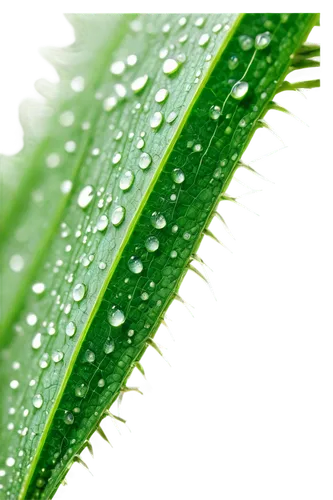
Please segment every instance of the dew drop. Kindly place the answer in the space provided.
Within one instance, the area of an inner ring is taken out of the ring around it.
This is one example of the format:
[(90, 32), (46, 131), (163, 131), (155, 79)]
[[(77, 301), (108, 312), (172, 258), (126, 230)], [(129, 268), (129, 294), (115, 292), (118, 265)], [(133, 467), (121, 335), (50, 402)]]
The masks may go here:
[(138, 274), (142, 272), (143, 268), (143, 266), (142, 262), (139, 257), (133, 256), (131, 256), (128, 262), (128, 266), (129, 270), (135, 274)]
[(71, 84), (70, 84), (73, 91), (78, 93), (83, 91), (85, 87), (85, 82), (84, 77), (80, 76), (76, 76), (71, 80)]
[(162, 215), (161, 213), (156, 211), (152, 213), (151, 218), (151, 223), (153, 227), (157, 229), (161, 229), (165, 227), (166, 225), (166, 220), (163, 214)]
[(218, 33), (222, 28), (222, 24), (218, 23), (219, 24), (214, 25), (212, 29), (213, 34), (214, 33)]
[(243, 35), (239, 37), (239, 43), (242, 50), (246, 51), (250, 50), (253, 46), (254, 42), (252, 38), (246, 35)]
[(89, 363), (93, 363), (95, 360), (95, 353), (92, 351), (88, 349), (87, 349), (85, 353), (85, 360)]
[(100, 379), (98, 382), (98, 387), (102, 388), (103, 387), (105, 386), (105, 381), (104, 379)]
[(10, 467), (14, 466), (15, 462), (16, 462), (14, 458), (10, 457), (9, 456), (6, 460), (6, 464), (9, 468)]
[(121, 206), (118, 206), (113, 212), (111, 217), (111, 221), (113, 225), (117, 227), (121, 225), (125, 217), (126, 210), (125, 207)]
[(101, 261), (98, 266), (100, 270), (102, 270), (106, 269), (106, 263)]
[(113, 339), (108, 338), (104, 345), (104, 347), (103, 349), (105, 354), (109, 354), (113, 352), (115, 347), (115, 343), (114, 343)]
[(150, 236), (146, 239), (145, 244), (145, 246), (148, 252), (155, 252), (159, 247), (159, 239), (154, 236)]
[(87, 290), (85, 285), (81, 283), (80, 283), (76, 285), (73, 290), (72, 295), (75, 302), (80, 302), (84, 297), (86, 293), (86, 289)]
[(65, 143), (64, 148), (67, 153), (74, 153), (76, 149), (76, 145), (75, 141), (71, 140)]
[(119, 185), (120, 189), (124, 191), (128, 191), (131, 187), (133, 184), (135, 177), (133, 172), (129, 170), (124, 172), (123, 172), (121, 176), (119, 181)]
[(32, 348), (36, 350), (40, 348), (41, 346), (41, 333), (38, 332), (33, 338), (32, 343)]
[(204, 17), (200, 17), (196, 19), (195, 23), (194, 23), (196, 27), (202, 27), (204, 25), (205, 21)]
[(228, 68), (231, 70), (233, 70), (237, 68), (239, 64), (239, 60), (237, 56), (235, 55), (233, 55), (229, 58), (228, 63)]
[(32, 402), (34, 407), (38, 409), (43, 405), (43, 398), (41, 394), (37, 394), (33, 396)]
[(124, 62), (122, 61), (117, 61), (113, 63), (112, 62), (110, 69), (111, 73), (115, 75), (120, 75), (123, 73), (124, 73), (126, 67)]
[(150, 125), (152, 129), (157, 130), (161, 125), (163, 120), (163, 116), (161, 112), (155, 112), (151, 118), (150, 121)]
[(111, 96), (104, 99), (103, 104), (103, 109), (108, 112), (112, 111), (116, 106), (118, 101), (117, 102), (117, 98), (113, 96)]
[(131, 88), (133, 92), (137, 94), (138, 93), (142, 91), (146, 85), (148, 81), (149, 77), (147, 74), (144, 75), (134, 80), (131, 84)]
[(202, 34), (199, 40), (198, 44), (202, 47), (206, 46), (210, 39), (210, 38), (209, 34), (205, 33), (206, 34)]
[(221, 114), (221, 108), (219, 106), (215, 105), (211, 107), (209, 113), (210, 118), (214, 120), (218, 120)]
[(137, 62), (137, 56), (133, 54), (132, 54), (127, 57), (127, 62), (128, 66), (134, 66)]
[(60, 186), (60, 191), (64, 194), (68, 194), (71, 190), (73, 185), (71, 180), (66, 180), (62, 182)]
[(126, 96), (127, 92), (127, 91), (124, 85), (117, 83), (119, 84), (115, 84), (115, 86), (114, 86), (116, 94), (122, 99)]
[(172, 111), (171, 111), (166, 119), (166, 122), (170, 124), (177, 118), (178, 114), (176, 112)]
[(147, 169), (151, 164), (152, 160), (151, 156), (147, 153), (145, 152), (140, 155), (139, 163), (139, 167), (143, 170)]
[(164, 74), (169, 75), (170, 75), (176, 72), (179, 68), (179, 62), (178, 62), (174, 59), (168, 59), (164, 61), (163, 66), (163, 70)]
[(19, 382), (16, 380), (12, 380), (9, 385), (11, 389), (15, 389), (14, 390), (18, 388), (19, 386)]
[(77, 397), (84, 398), (87, 393), (88, 389), (83, 383), (81, 384), (75, 388), (75, 394)]
[(47, 167), (52, 169), (58, 167), (60, 164), (60, 156), (56, 153), (51, 153), (47, 156), (46, 161), (46, 165)]
[(85, 208), (89, 205), (92, 200), (94, 195), (94, 191), (92, 185), (88, 185), (83, 188), (79, 194), (77, 201), (79, 207), (84, 209)]
[(169, 94), (168, 90), (164, 88), (158, 90), (155, 96), (155, 101), (158, 103), (163, 103), (167, 98)]
[(59, 120), (60, 125), (64, 127), (68, 127), (72, 126), (75, 120), (74, 113), (71, 111), (65, 111), (60, 115)]
[(121, 159), (122, 156), (121, 153), (117, 152), (118, 153), (115, 153), (112, 159), (112, 163), (115, 165), (119, 163)]
[(32, 284), (32, 290), (35, 294), (39, 295), (43, 293), (45, 290), (45, 284), (40, 282), (39, 282)]
[(177, 257), (178, 253), (177, 255), (177, 251), (173, 250), (170, 252), (170, 257), (173, 259)]
[(72, 425), (74, 422), (74, 415), (70, 412), (69, 412), (64, 415), (64, 420), (65, 424), (70, 425)]
[(76, 330), (76, 326), (74, 322), (72, 321), (66, 325), (66, 331), (65, 329), (66, 334), (68, 337), (72, 337), (75, 334)]
[(179, 184), (183, 183), (185, 179), (185, 175), (183, 171), (179, 168), (175, 168), (172, 172), (172, 177), (173, 181), (177, 184)]
[(261, 34), (258, 34), (255, 39), (255, 47), (257, 50), (261, 50), (265, 49), (270, 43), (271, 41), (271, 35), (268, 31)]
[(122, 310), (118, 309), (112, 309), (108, 315), (108, 322), (112, 325), (110, 326), (118, 327), (122, 325), (125, 321), (125, 316)]
[(105, 215), (101, 215), (100, 218), (99, 218), (96, 226), (98, 231), (103, 231), (107, 228), (109, 221), (107, 216)]
[(44, 369), (48, 367), (49, 365), (49, 355), (46, 353), (44, 353), (39, 361), (39, 364), (40, 368)]
[(63, 358), (64, 356), (63, 352), (59, 351), (54, 351), (52, 354), (52, 360), (56, 363), (60, 362)]
[(238, 81), (233, 87), (231, 91), (231, 95), (234, 99), (239, 100), (243, 99), (247, 93), (248, 91), (249, 86), (247, 82), (242, 81)]
[(137, 149), (141, 149), (140, 150), (145, 146), (145, 141), (141, 138), (140, 138), (137, 143), (136, 145)]
[(13, 272), (17, 272), (17, 273), (22, 271), (24, 267), (24, 260), (21, 255), (15, 254), (10, 259), (9, 264), (10, 268)]
[(33, 326), (36, 325), (38, 319), (35, 313), (29, 313), (26, 318), (26, 321), (29, 326)]

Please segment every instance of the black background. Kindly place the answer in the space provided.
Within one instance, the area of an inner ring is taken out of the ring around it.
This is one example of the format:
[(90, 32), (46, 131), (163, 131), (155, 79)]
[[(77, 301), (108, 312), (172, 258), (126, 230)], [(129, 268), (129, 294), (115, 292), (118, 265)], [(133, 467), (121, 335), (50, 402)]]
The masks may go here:
[[(295, 443), (287, 441), (288, 453), (284, 454), (286, 439), (291, 427), (298, 426), (292, 411), (303, 405), (306, 371), (299, 375), (294, 365), (302, 362), (300, 356), (305, 342), (299, 317), (311, 309), (311, 296), (306, 291), (310, 287), (312, 258), (316, 242), (315, 221), (317, 178), (323, 162), (329, 163), (325, 124), (328, 119), (328, 93), (326, 89), (313, 99), (313, 104), (299, 106), (298, 111), (313, 111), (313, 136), (304, 138), (303, 129), (289, 129), (289, 152), (280, 154), (282, 160), (264, 164), (273, 167), (273, 175), (281, 176), (281, 193), (265, 193), (265, 200), (257, 205), (265, 208), (265, 225), (248, 225), (237, 209), (226, 209), (225, 215), (233, 215), (233, 223), (241, 222), (241, 258), (216, 257), (214, 248), (209, 250), (209, 262), (217, 264), (217, 286), (225, 288), (225, 306), (208, 306), (206, 297), (199, 297), (199, 283), (194, 281), (193, 288), (185, 290), (185, 295), (193, 296), (193, 302), (201, 305), (201, 321), (184, 321), (181, 312), (177, 316), (177, 334), (185, 336), (185, 345), (177, 345), (177, 377), (168, 377), (165, 369), (159, 369), (159, 362), (153, 362), (153, 382), (161, 384), (161, 392), (146, 395), (147, 401), (129, 401), (129, 415), (136, 415), (137, 441), (121, 442), (121, 457), (97, 457), (97, 481), (73, 481), (73, 491), (66, 494), (78, 499), (106, 493), (108, 497), (129, 485), (134, 495), (143, 495), (142, 486), (153, 486), (156, 494), (173, 495), (182, 487), (185, 491), (201, 492), (206, 497), (227, 484), (236, 491), (241, 483), (256, 486), (276, 473), (272, 470), (271, 461), (282, 455), (286, 463)], [(63, 25), (55, 25), (55, 8), (11, 8), (2, 6), (2, 18), (0, 66), (1, 83), (0, 148), (12, 150), (17, 147), (16, 113), (15, 96), (31, 94), (31, 72), (47, 71), (31, 53), (31, 40), (64, 39)], [(257, 137), (257, 150), (263, 151), (263, 137)], [(293, 102), (294, 97), (285, 97), (283, 102)]]

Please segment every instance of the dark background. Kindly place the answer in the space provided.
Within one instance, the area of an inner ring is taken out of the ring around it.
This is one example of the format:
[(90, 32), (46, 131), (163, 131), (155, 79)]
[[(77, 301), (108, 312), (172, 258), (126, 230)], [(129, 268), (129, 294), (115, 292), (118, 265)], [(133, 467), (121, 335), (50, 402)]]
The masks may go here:
[[(142, 495), (141, 486), (152, 485), (160, 495), (174, 495), (179, 485), (197, 493), (196, 488), (203, 488), (202, 494), (206, 497), (226, 480), (229, 484), (243, 482), (259, 484), (259, 473), (267, 479), (272, 474), (270, 459), (283, 453), (290, 426), (298, 426), (292, 411), (302, 405), (309, 372), (295, 369), (300, 364), (305, 341), (301, 318), (311, 309), (311, 282), (314, 272), (312, 266), (322, 236), (316, 231), (317, 195), (318, 184), (313, 178), (321, 166), (330, 162), (327, 148), (328, 92), (326, 88), (313, 98), (313, 105), (299, 105), (298, 111), (313, 111), (313, 136), (304, 138), (303, 129), (289, 129), (288, 153), (281, 153), (281, 160), (264, 164), (273, 167), (273, 175), (281, 176), (281, 193), (265, 193), (265, 200), (259, 203), (265, 210), (265, 225), (247, 225), (247, 219), (239, 216), (239, 209), (225, 209), (225, 215), (233, 215), (233, 223), (241, 222), (241, 258), (215, 257), (215, 249), (209, 249), (209, 262), (217, 264), (217, 286), (225, 288), (225, 306), (208, 306), (206, 297), (199, 297), (199, 282), (194, 282), (193, 287), (185, 289), (185, 295), (193, 296), (193, 302), (201, 305), (201, 321), (184, 321), (182, 313), (177, 313), (177, 334), (185, 336), (185, 345), (177, 345), (177, 377), (167, 377), (167, 370), (159, 368), (159, 362), (153, 361), (153, 382), (161, 385), (161, 392), (146, 395), (147, 401), (129, 401), (129, 415), (136, 415), (137, 441), (121, 442), (121, 457), (97, 457), (97, 481), (73, 481), (73, 498), (84, 498), (94, 494), (112, 496), (119, 487), (131, 486), (135, 495)], [(2, 17), (0, 69), (1, 98), (0, 119), (0, 149), (12, 151), (17, 147), (18, 137), (16, 125), (16, 96), (31, 94), (31, 73), (47, 70), (31, 52), (31, 40), (64, 39), (63, 25), (55, 25), (55, 7), (25, 8), (1, 6)], [(256, 150), (262, 151), (265, 138), (258, 136)], [(291, 96), (282, 98), (284, 103), (295, 102)], [(288, 441), (288, 451), (292, 451), (294, 444)], [(247, 473), (248, 469), (256, 471), (255, 475)]]

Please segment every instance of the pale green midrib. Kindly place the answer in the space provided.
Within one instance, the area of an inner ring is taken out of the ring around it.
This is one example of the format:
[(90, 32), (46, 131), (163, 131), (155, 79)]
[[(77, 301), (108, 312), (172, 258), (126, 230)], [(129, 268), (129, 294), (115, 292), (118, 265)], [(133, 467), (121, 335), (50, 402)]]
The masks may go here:
[[(51, 238), (59, 224), (62, 215), (71, 199), (72, 193), (70, 193), (66, 196), (64, 196), (58, 206), (55, 217), (53, 219), (53, 223), (38, 246), (32, 263), (29, 268), (29, 271), (25, 274), (16, 296), (14, 307), (10, 308), (5, 318), (0, 324), (0, 331), (5, 333), (0, 334), (0, 348), (4, 347), (9, 339), (11, 331), (10, 327), (19, 310), (24, 298), (26, 290), (33, 276), (43, 254), (45, 249), (49, 245)], [(94, 127), (91, 127), (91, 132), (85, 136), (83, 143), (81, 156), (77, 159), (72, 172), (72, 178), (73, 184), (77, 177), (83, 160), (86, 156), (86, 152)], [(32, 158), (31, 164), (36, 156), (37, 158), (45, 147), (45, 143), (47, 143), (47, 138), (44, 138), (41, 146), (37, 148)], [(118, 43), (112, 38), (112, 43), (105, 52), (105, 61), (107, 61), (110, 53)], [(102, 69), (95, 81), (95, 89), (105, 74), (105, 64), (101, 64)], [(121, 28), (119, 26), (119, 36), (117, 39), (119, 44), (128, 19), (124, 17)], [(96, 113), (92, 120), (95, 125), (99, 115), (99, 109), (96, 108)]]
[(236, 30), (244, 14), (238, 14), (238, 15), (216, 54), (205, 76), (202, 80), (195, 93), (178, 126), (168, 147), (165, 152), (158, 168), (155, 173), (150, 186), (137, 209), (131, 223), (128, 228), (127, 235), (123, 240), (116, 258), (104, 282), (104, 284), (94, 303), (85, 328), (82, 332), (76, 347), (73, 353), (68, 369), (61, 385), (48, 419), (38, 447), (39, 451), (35, 455), (28, 473), (20, 491), (18, 500), (23, 500), (27, 490), (25, 486), (29, 486), (29, 482), (32, 477), (40, 455), (43, 444), (45, 443), (48, 432), (59, 404), (83, 342), (102, 300), (109, 283), (117, 267), (118, 263), (143, 209), (171, 152), (185, 125), (186, 121), (205, 85), (216, 66), (224, 50), (233, 34)]

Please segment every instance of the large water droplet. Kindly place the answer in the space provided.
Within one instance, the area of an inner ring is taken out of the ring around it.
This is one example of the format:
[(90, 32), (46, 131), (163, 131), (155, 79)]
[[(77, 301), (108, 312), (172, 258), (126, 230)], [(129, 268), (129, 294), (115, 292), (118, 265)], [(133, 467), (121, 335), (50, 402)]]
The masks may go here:
[(33, 396), (32, 402), (34, 407), (38, 409), (43, 405), (43, 398), (41, 394), (37, 394)]
[(132, 255), (128, 262), (128, 266), (129, 270), (135, 274), (137, 274), (141, 273), (143, 269), (143, 265), (142, 262), (139, 257), (133, 256)]
[(231, 93), (231, 95), (234, 99), (239, 100), (243, 99), (247, 93), (248, 91), (249, 86), (247, 82), (242, 81), (238, 81), (233, 87)]
[(145, 246), (148, 252), (155, 252), (159, 247), (159, 240), (154, 236), (150, 236), (146, 239), (145, 244)]
[(150, 155), (147, 153), (145, 152), (140, 155), (139, 163), (139, 167), (143, 170), (147, 169), (150, 165), (152, 161), (152, 159)]
[(153, 227), (157, 229), (161, 229), (165, 227), (166, 225), (166, 220), (163, 214), (162, 215), (161, 213), (156, 211), (152, 213), (151, 218), (151, 223)]
[(76, 330), (76, 326), (74, 322), (72, 321), (66, 325), (66, 334), (68, 337), (72, 337), (75, 334)]
[(178, 62), (174, 59), (168, 59), (164, 61), (163, 66), (163, 70), (164, 74), (169, 75), (173, 74), (174, 73), (178, 70), (179, 66), (179, 62)]
[(84, 284), (80, 283), (81, 284), (77, 284), (74, 288), (72, 294), (74, 301), (78, 302), (82, 300), (84, 297), (86, 293), (86, 287)]
[(258, 34), (255, 39), (255, 47), (257, 50), (261, 50), (265, 49), (270, 43), (271, 41), (271, 35), (268, 31), (261, 34)]
[(142, 91), (146, 85), (148, 81), (149, 77), (147, 74), (144, 75), (138, 78), (131, 83), (131, 88), (134, 93), (138, 93)]
[(77, 201), (79, 207), (83, 208), (83, 209), (87, 207), (93, 199), (94, 193), (93, 187), (90, 185), (88, 185), (83, 188), (79, 194)]
[(126, 210), (125, 207), (121, 206), (118, 206), (113, 212), (111, 217), (111, 221), (113, 225), (117, 227), (120, 226), (123, 221), (125, 217)]
[(185, 175), (183, 171), (179, 168), (175, 168), (172, 172), (172, 177), (173, 181), (177, 184), (179, 184), (183, 183), (185, 179)]
[(135, 177), (133, 172), (129, 170), (124, 172), (123, 172), (120, 178), (119, 185), (120, 189), (124, 191), (126, 191), (130, 189), (133, 184)]
[(112, 309), (108, 315), (108, 320), (111, 325), (115, 327), (118, 327), (122, 325), (125, 321), (125, 316), (122, 310), (118, 309)]
[(158, 90), (155, 96), (155, 100), (157, 103), (161, 103), (165, 101), (167, 98), (169, 94), (168, 90), (164, 88), (163, 88), (159, 90)]

